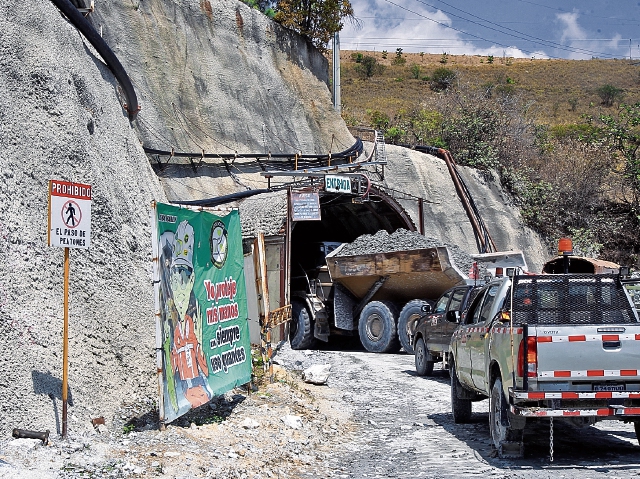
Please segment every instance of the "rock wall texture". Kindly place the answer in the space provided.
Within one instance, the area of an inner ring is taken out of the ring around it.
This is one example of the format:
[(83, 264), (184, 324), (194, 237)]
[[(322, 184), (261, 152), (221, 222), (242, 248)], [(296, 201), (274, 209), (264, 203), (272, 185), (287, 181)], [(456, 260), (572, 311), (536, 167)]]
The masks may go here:
[[(455, 244), (465, 251), (473, 254), (478, 252), (471, 224), (458, 196), (445, 162), (439, 158), (404, 148), (386, 145), (388, 164), (385, 168), (385, 177), (383, 183), (393, 188), (425, 199), (424, 210), (425, 235), (440, 239), (446, 244)], [(461, 174), (495, 243), (498, 250), (523, 250), (530, 271), (540, 271), (543, 264), (548, 258), (548, 253), (539, 236), (523, 225), (518, 209), (500, 186), (496, 177), (471, 168), (457, 167)], [(399, 203), (407, 210), (417, 226), (419, 222), (418, 201), (398, 199)], [(366, 144), (370, 149), (372, 144)]]
[[(167, 166), (159, 180), (142, 146), (178, 151), (219, 153), (274, 152), (326, 153), (351, 147), (353, 138), (329, 101), (326, 60), (312, 46), (236, 0), (115, 0), (96, 3), (97, 11), (88, 17), (124, 65), (136, 89), (142, 109), (132, 124), (122, 109), (123, 93), (111, 73), (91, 46), (50, 2), (0, 2), (0, 171), (0, 409), (0, 438), (8, 438), (13, 427), (60, 432), (63, 294), (63, 250), (46, 246), (48, 179), (58, 179), (92, 184), (92, 248), (71, 251), (69, 431), (91, 430), (90, 418), (105, 416), (108, 426), (121, 404), (152, 400), (156, 394), (153, 299), (151, 272), (150, 205), (153, 200), (192, 199), (214, 196), (245, 189), (222, 163), (209, 172), (195, 169), (190, 173)], [(463, 249), (471, 244), (463, 215), (438, 200), (455, 194), (435, 158), (425, 163), (427, 156), (390, 147), (389, 184), (435, 201), (429, 213), (430, 236), (466, 237)], [(488, 209), (499, 203), (500, 193), (492, 186), (478, 183), (478, 198), (485, 198)], [(513, 247), (530, 233), (523, 231), (506, 238), (504, 247)], [(519, 229), (517, 218), (508, 206), (496, 211)], [(254, 171), (251, 187), (264, 187), (264, 180)]]

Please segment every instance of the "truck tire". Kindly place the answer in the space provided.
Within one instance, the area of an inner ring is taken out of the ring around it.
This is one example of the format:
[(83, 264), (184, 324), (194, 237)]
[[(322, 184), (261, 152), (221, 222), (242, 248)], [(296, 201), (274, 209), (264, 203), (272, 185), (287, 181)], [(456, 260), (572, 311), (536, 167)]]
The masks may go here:
[(289, 335), (291, 348), (295, 350), (307, 349), (312, 348), (315, 342), (313, 326), (313, 322), (311, 321), (309, 312), (304, 302), (300, 300), (294, 299), (292, 302), (292, 318), (290, 326), (290, 333)]
[(508, 404), (503, 394), (501, 378), (497, 377), (491, 390), (489, 417), (491, 438), (500, 458), (515, 458), (522, 457), (523, 453), (523, 448), (522, 446), (524, 429), (513, 429), (510, 424), (508, 413)]
[(367, 351), (383, 353), (390, 353), (399, 351), (400, 345), (397, 337), (396, 322), (397, 311), (395, 307), (392, 303), (385, 301), (371, 301), (363, 309), (360, 315), (358, 327), (359, 336), (362, 344)]
[(457, 377), (455, 368), (455, 364), (452, 360), (450, 368), (451, 388), (450, 387), (451, 397), (451, 404), (454, 423), (460, 424), (463, 423), (468, 423), (471, 417), (472, 411), (472, 403), (471, 399), (465, 399), (458, 397), (463, 388)]
[(429, 303), (423, 300), (416, 299), (408, 302), (402, 309), (399, 315), (398, 322), (398, 337), (403, 349), (409, 354), (414, 354), (414, 349), (412, 343), (413, 337), (418, 319), (427, 313), (422, 308)]
[(415, 352), (415, 363), (416, 371), (419, 376), (431, 376), (433, 372), (434, 365), (434, 361), (428, 360), (429, 354), (425, 343), (423, 338), (419, 338), (416, 343)]
[(640, 443), (640, 421), (636, 421), (635, 423), (634, 421), (634, 425), (637, 441), (638, 439), (639, 445)]

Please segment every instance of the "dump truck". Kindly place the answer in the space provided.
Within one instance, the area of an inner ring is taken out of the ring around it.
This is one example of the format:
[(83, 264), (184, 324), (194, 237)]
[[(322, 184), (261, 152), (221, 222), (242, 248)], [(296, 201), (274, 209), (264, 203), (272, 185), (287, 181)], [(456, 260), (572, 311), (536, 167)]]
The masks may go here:
[[(447, 247), (437, 247), (347, 256), (340, 255), (343, 246), (336, 243), (321, 242), (309, 257), (315, 267), (305, 269), (304, 277), (292, 278), (292, 309), (291, 344), (294, 349), (310, 348), (316, 339), (328, 341), (330, 335), (358, 335), (363, 346), (370, 352), (398, 352), (402, 346), (412, 353), (411, 338), (417, 320), (430, 311), (432, 302), (448, 289), (464, 281), (467, 277), (454, 265)], [(324, 254), (324, 262), (318, 260)]]

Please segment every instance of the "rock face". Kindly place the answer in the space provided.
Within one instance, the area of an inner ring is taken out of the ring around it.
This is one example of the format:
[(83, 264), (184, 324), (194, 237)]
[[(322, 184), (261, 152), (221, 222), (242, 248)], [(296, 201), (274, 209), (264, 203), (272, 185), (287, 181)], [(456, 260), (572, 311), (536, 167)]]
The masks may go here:
[[(248, 179), (236, 176), (233, 164), (200, 165), (196, 156), (188, 172), (175, 166), (180, 161), (146, 157), (142, 145), (160, 149), (200, 153), (292, 152), (317, 153), (347, 149), (354, 141), (330, 102), (326, 59), (299, 37), (281, 28), (258, 12), (235, 0), (117, 0), (96, 3), (97, 10), (88, 17), (116, 54), (133, 81), (142, 109), (133, 123), (128, 122), (119, 85), (92, 47), (50, 2), (3, 2), (0, 8), (0, 158), (0, 336), (0, 437), (9, 437), (12, 427), (60, 432), (62, 359), (63, 275), (63, 250), (47, 247), (47, 184), (50, 178), (91, 184), (93, 188), (91, 250), (71, 250), (69, 409), (69, 432), (92, 430), (91, 418), (103, 416), (109, 428), (119, 405), (152, 399), (157, 395), (151, 249), (150, 203), (154, 200), (199, 199), (267, 185), (256, 171)], [(388, 178), (399, 178), (394, 187), (401, 189), (410, 184), (416, 194), (436, 200), (453, 194), (450, 185), (420, 166), (427, 155), (391, 148)], [(428, 213), (429, 225), (438, 239), (466, 221), (457, 211), (453, 224), (446, 208), (435, 203)], [(261, 227), (258, 220), (246, 223), (249, 230)], [(411, 175), (418, 168), (420, 181)]]
[[(124, 65), (138, 91), (141, 109), (136, 125), (141, 141), (148, 147), (179, 152), (194, 152), (199, 157), (201, 152), (227, 154), (265, 153), (318, 154), (341, 150), (336, 145), (352, 145), (354, 140), (332, 105), (328, 86), (328, 64), (326, 58), (304, 39), (281, 27), (259, 12), (236, 0), (148, 0), (131, 2), (119, 0), (99, 3), (91, 20)], [(215, 161), (184, 171), (178, 165), (190, 161), (173, 159), (163, 166), (162, 174), (169, 199), (204, 198), (230, 193), (243, 188), (229, 173), (222, 161)], [(254, 188), (266, 187), (266, 180), (258, 176), (253, 181), (245, 179), (246, 184)]]
[(121, 107), (124, 100), (115, 78), (91, 46), (50, 2), (26, 3), (4, 2), (0, 9), (0, 140), (4, 148), (0, 158), (0, 257), (0, 367), (3, 372), (0, 382), (0, 437), (8, 437), (13, 427), (60, 431), (62, 359), (63, 273), (63, 249), (46, 247), (48, 179), (60, 179), (93, 185), (91, 250), (71, 250), (69, 410), (69, 431), (91, 429), (90, 419), (103, 415), (108, 421), (122, 402), (131, 402), (156, 395), (153, 291), (151, 281), (150, 205), (152, 200), (187, 199), (206, 197), (242, 189), (224, 169), (224, 178), (214, 182), (210, 179), (166, 178), (161, 185), (141, 145), (178, 151), (239, 152), (256, 151), (328, 152), (334, 132), (346, 145), (354, 141), (328, 99), (326, 59), (297, 36), (283, 30), (260, 13), (235, 0), (207, 1), (146, 0), (141, 2), (96, 2), (97, 11), (88, 17), (119, 58), (134, 84), (142, 109), (132, 124)]

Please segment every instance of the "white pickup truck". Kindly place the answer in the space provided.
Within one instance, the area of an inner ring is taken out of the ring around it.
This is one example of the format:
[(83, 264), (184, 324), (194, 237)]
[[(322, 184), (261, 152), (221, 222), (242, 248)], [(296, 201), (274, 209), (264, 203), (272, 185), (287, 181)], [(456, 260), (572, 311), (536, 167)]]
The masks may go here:
[(616, 419), (635, 424), (636, 435), (640, 438), (640, 325), (637, 311), (628, 291), (630, 281), (618, 274), (542, 274), (495, 278), (479, 292), (453, 335), (447, 360), (451, 375), (451, 399), (454, 422), (463, 423), (470, 419), (472, 401), (490, 398), (490, 435), (500, 457), (520, 457), (523, 453), (523, 433), (527, 420), (542, 418), (550, 420), (552, 428), (554, 418), (569, 421), (575, 425), (590, 425), (602, 419)]

